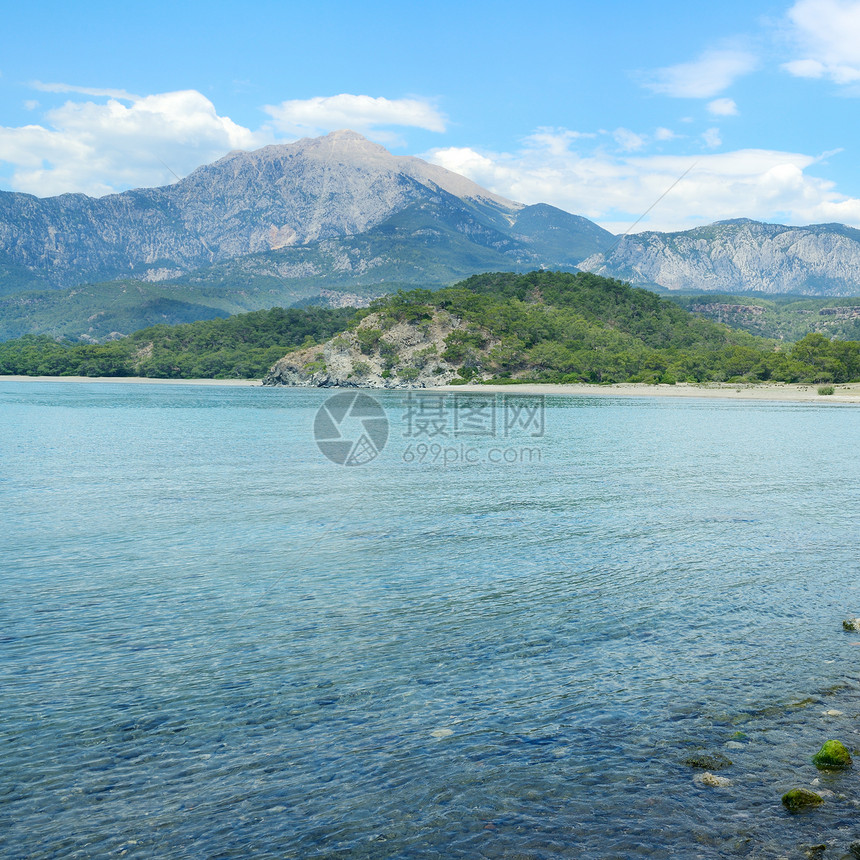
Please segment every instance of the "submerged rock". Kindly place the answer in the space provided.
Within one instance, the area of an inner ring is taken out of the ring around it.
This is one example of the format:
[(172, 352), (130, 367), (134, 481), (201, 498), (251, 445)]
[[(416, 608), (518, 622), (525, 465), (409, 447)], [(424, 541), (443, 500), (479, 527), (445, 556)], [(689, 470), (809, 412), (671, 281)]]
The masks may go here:
[(824, 802), (823, 798), (817, 793), (801, 788), (797, 788), (791, 790), (782, 796), (782, 802), (789, 812), (794, 813), (807, 809), (814, 808), (818, 806)]
[(692, 755), (685, 759), (684, 763), (690, 767), (708, 770), (720, 770), (725, 768), (731, 766), (733, 762), (725, 756), (719, 753), (707, 754), (704, 753)]
[(696, 780), (702, 784), (711, 787), (728, 787), (732, 785), (732, 781), (725, 777), (717, 776), (707, 771), (700, 776), (696, 777)]
[(849, 768), (852, 764), (852, 759), (846, 748), (840, 741), (831, 739), (825, 742), (819, 752), (814, 755), (812, 760), (816, 767), (823, 768)]
[(844, 631), (855, 632), (860, 631), (860, 618), (850, 618), (842, 622)]

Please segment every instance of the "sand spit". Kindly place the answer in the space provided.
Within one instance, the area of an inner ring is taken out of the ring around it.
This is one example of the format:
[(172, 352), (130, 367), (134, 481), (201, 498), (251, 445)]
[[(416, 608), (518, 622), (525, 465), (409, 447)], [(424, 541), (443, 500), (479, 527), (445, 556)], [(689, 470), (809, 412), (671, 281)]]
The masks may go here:
[(433, 390), (535, 394), (558, 396), (572, 395), (703, 398), (735, 400), (810, 402), (823, 404), (860, 403), (860, 383), (836, 384), (832, 395), (819, 395), (817, 384), (764, 383), (756, 384), (706, 383), (678, 383), (674, 385), (652, 385), (641, 383), (618, 383), (610, 385), (578, 384), (471, 385), (449, 386)]
[[(860, 382), (847, 384), (835, 384), (833, 395), (819, 395), (819, 384), (762, 383), (756, 384), (713, 383), (678, 383), (674, 385), (652, 385), (641, 383), (619, 383), (608, 385), (582, 384), (534, 384), (500, 385), (486, 384), (452, 385), (415, 390), (433, 392), (535, 394), (558, 396), (604, 396), (709, 398), (731, 400), (814, 402), (820, 404), (860, 404)], [(66, 382), (89, 383), (192, 385), (243, 387), (261, 386), (261, 380), (217, 379), (166, 379), (135, 377), (19, 376), (0, 376), (0, 381), (27, 382)]]

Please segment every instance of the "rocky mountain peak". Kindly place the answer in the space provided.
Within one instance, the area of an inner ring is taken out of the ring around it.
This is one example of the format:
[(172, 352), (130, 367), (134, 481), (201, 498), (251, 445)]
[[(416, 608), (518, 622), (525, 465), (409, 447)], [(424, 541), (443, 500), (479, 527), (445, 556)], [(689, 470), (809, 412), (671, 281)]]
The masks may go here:
[(595, 254), (579, 263), (580, 268), (602, 275), (618, 277), (634, 284), (684, 291), (751, 292), (806, 295), (856, 295), (860, 289), (860, 232), (838, 225), (798, 227), (767, 223), (739, 217), (676, 233), (646, 232), (625, 236), (607, 252)]
[(361, 134), (350, 129), (341, 129), (330, 132), (326, 135), (315, 138), (305, 138), (301, 142), (307, 146), (332, 147), (347, 147), (364, 149), (389, 154), (385, 147), (370, 140)]
[(77, 194), (43, 199), (0, 191), (0, 261), (6, 266), (32, 272), (36, 278), (57, 287), (127, 276), (150, 280), (175, 277), (187, 271), (238, 257), (364, 233), (415, 204), (464, 206), (486, 223), (507, 219), (522, 206), (485, 190), (463, 177), (414, 157), (394, 155), (355, 131), (343, 129), (321, 137), (267, 146), (254, 151), (235, 151), (168, 186), (123, 192), (96, 199)]

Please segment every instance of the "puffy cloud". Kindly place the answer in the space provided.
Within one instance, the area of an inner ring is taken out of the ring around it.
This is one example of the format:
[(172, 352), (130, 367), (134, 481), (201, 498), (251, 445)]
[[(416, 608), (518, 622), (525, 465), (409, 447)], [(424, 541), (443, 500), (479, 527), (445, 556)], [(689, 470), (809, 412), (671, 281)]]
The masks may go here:
[(426, 157), (430, 161), (456, 173), (466, 176), (479, 184), (488, 187), (492, 183), (510, 183), (516, 180), (516, 168), (507, 170), (504, 164), (508, 157), (504, 156), (493, 156), (482, 154), (469, 147), (451, 147), (432, 150)]
[(708, 112), (715, 116), (734, 116), (738, 115), (738, 111), (736, 103), (731, 98), (719, 98), (708, 103), (707, 108)]
[(739, 78), (756, 70), (759, 64), (757, 57), (748, 51), (736, 48), (706, 50), (697, 60), (656, 70), (645, 83), (646, 87), (657, 93), (680, 98), (710, 98), (719, 94)]
[(717, 148), (723, 143), (718, 128), (708, 128), (702, 135), (702, 139), (706, 147), (714, 149)]
[(796, 77), (811, 78), (824, 78), (826, 71), (826, 67), (821, 63), (815, 60), (797, 60), (784, 63), (782, 67), (791, 74)]
[(621, 149), (625, 151), (635, 151), (640, 149), (644, 146), (646, 141), (644, 137), (625, 128), (618, 128), (613, 133), (613, 138)]
[[(268, 142), (268, 136), (253, 132), (218, 114), (213, 104), (196, 90), (182, 91), (138, 97), (112, 90), (86, 90), (85, 94), (107, 99), (100, 101), (68, 101), (44, 114), (44, 123), (14, 128), (0, 127), (0, 161), (14, 165), (10, 184), (14, 189), (44, 196), (72, 191), (100, 195), (124, 188), (163, 184), (237, 148), (252, 148)], [(74, 88), (60, 85), (40, 85), (43, 91), (80, 92)]]
[[(446, 119), (429, 101), (418, 99), (390, 99), (348, 94), (285, 102), (265, 108), (272, 121), (253, 131), (219, 114), (210, 100), (195, 90), (140, 96), (119, 89), (82, 87), (36, 81), (30, 87), (44, 93), (70, 94), (69, 100), (45, 112), (38, 123), (19, 127), (0, 127), (0, 164), (12, 165), (7, 187), (43, 196), (75, 191), (97, 196), (127, 188), (165, 184), (235, 149), (252, 149), (283, 138), (317, 134), (343, 127), (353, 128), (390, 144), (393, 140), (383, 126), (410, 126), (438, 132), (445, 131)], [(26, 105), (34, 111), (40, 104), (34, 100)]]
[(636, 229), (683, 230), (711, 221), (740, 217), (799, 224), (835, 221), (860, 226), (860, 200), (836, 193), (833, 183), (808, 174), (819, 158), (797, 153), (754, 149), (686, 156), (610, 153), (598, 145), (587, 151), (576, 151), (567, 140), (554, 147), (539, 144), (531, 137), (518, 152), (502, 153), (481, 152), (468, 148), (437, 149), (427, 154), (429, 160), (463, 174), (496, 193), (527, 204), (545, 202), (592, 219), (617, 233), (625, 230), (658, 200), (660, 201)]
[(798, 0), (789, 10), (790, 34), (802, 56), (783, 65), (784, 69), (794, 76), (808, 78), (828, 78), (838, 84), (851, 84), (860, 81), (860, 2), (856, 0)]
[(547, 127), (540, 127), (525, 139), (528, 145), (545, 148), (551, 152), (559, 154), (565, 151), (572, 142), (585, 138), (594, 138), (598, 136), (594, 133), (586, 133), (563, 128)]
[[(119, 89), (83, 87), (36, 81), (30, 87), (41, 92), (67, 94), (73, 97), (43, 114), (38, 123), (19, 127), (0, 127), (0, 164), (12, 165), (7, 187), (43, 196), (76, 191), (98, 196), (127, 188), (165, 184), (235, 149), (252, 149), (284, 138), (318, 134), (347, 126), (389, 144), (393, 139), (383, 126), (409, 126), (442, 133), (446, 127), (446, 120), (431, 102), (415, 98), (390, 99), (348, 94), (285, 102), (264, 108), (272, 121), (253, 131), (219, 114), (210, 100), (195, 90), (140, 96)], [(31, 100), (26, 107), (36, 111), (40, 103)]]
[(289, 100), (276, 105), (268, 105), (264, 109), (272, 118), (274, 128), (279, 132), (293, 137), (314, 136), (342, 128), (349, 128), (383, 140), (390, 139), (390, 133), (378, 130), (380, 126), (414, 127), (436, 132), (444, 132), (446, 128), (446, 119), (433, 104), (426, 100), (414, 98), (392, 99), (362, 95), (340, 94), (335, 96), (319, 97), (303, 100)]

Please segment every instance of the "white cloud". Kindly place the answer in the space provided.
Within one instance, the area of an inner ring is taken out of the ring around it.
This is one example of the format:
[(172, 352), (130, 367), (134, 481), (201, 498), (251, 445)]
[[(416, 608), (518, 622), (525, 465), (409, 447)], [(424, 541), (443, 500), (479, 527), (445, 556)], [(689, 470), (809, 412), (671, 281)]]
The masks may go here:
[(494, 156), (482, 154), (468, 147), (451, 147), (434, 149), (424, 157), (430, 161), (456, 173), (469, 177), (480, 185), (487, 187), (492, 183), (500, 182), (510, 184), (516, 181), (517, 167), (507, 170), (504, 164), (506, 156)]
[(78, 191), (97, 196), (123, 188), (163, 184), (237, 148), (253, 148), (269, 141), (267, 136), (253, 132), (218, 114), (213, 104), (197, 91), (181, 91), (138, 97), (125, 95), (121, 98), (103, 95), (119, 91), (100, 90), (103, 101), (68, 101), (44, 114), (43, 123), (14, 128), (0, 127), (0, 161), (13, 165), (11, 188), (43, 196)]
[(652, 73), (651, 80), (645, 80), (645, 86), (655, 92), (673, 97), (686, 98), (710, 98), (719, 94), (739, 78), (756, 70), (759, 64), (756, 56), (746, 50), (733, 48), (707, 50), (695, 61), (659, 69)]
[(594, 138), (598, 136), (594, 133), (585, 133), (564, 128), (546, 127), (540, 127), (526, 138), (526, 142), (530, 145), (545, 148), (551, 152), (559, 154), (567, 150), (570, 144), (577, 140)]
[(821, 78), (825, 76), (826, 68), (823, 64), (815, 60), (805, 59), (807, 60), (797, 60), (784, 63), (781, 67), (796, 77), (811, 78)]
[(658, 127), (655, 131), (654, 137), (658, 141), (669, 141), (680, 137), (670, 129), (662, 127)]
[(707, 108), (708, 112), (716, 116), (734, 116), (738, 115), (738, 111), (736, 103), (731, 98), (719, 98), (708, 103)]
[(613, 133), (613, 137), (620, 148), (624, 151), (635, 151), (640, 149), (645, 145), (646, 139), (641, 135), (635, 133), (625, 128), (618, 128)]
[(29, 87), (43, 92), (54, 93), (70, 93), (95, 97), (105, 97), (114, 98), (126, 101), (134, 101), (141, 97), (132, 94), (120, 89), (106, 88), (93, 88), (83, 87), (62, 83), (47, 83), (39, 81), (32, 81)]
[(840, 85), (855, 83), (860, 80), (860, 2), (856, 0), (798, 0), (789, 10), (790, 34), (801, 56), (783, 65), (784, 69), (794, 76), (808, 78), (828, 78)]
[(277, 105), (268, 105), (263, 109), (272, 117), (274, 129), (291, 137), (315, 136), (339, 129), (347, 128), (373, 136), (377, 139), (390, 139), (390, 133), (378, 130), (380, 126), (414, 127), (436, 132), (444, 132), (446, 128), (446, 119), (430, 101), (416, 98), (391, 99), (363, 95), (342, 94), (334, 96), (285, 101)]
[(722, 143), (719, 130), (718, 128), (709, 128), (702, 134), (702, 138), (705, 145), (706, 146), (713, 149), (718, 148)]
[[(36, 81), (30, 87), (44, 93), (68, 94), (71, 98), (42, 114), (38, 121), (21, 127), (0, 127), (0, 162), (12, 167), (8, 182), (11, 189), (46, 196), (75, 191), (97, 196), (128, 188), (165, 184), (235, 149), (253, 149), (288, 136), (315, 135), (347, 126), (389, 143), (392, 139), (383, 126), (410, 126), (438, 132), (445, 131), (446, 119), (431, 102), (415, 98), (390, 99), (348, 94), (285, 102), (264, 109), (273, 120), (253, 131), (218, 113), (213, 103), (198, 91), (190, 90), (139, 96), (120, 89), (87, 87)], [(32, 100), (25, 105), (32, 111), (41, 106)]]
[(520, 151), (508, 153), (481, 152), (468, 148), (436, 149), (426, 156), (429, 160), (463, 174), (496, 193), (524, 203), (546, 202), (593, 219), (617, 233), (625, 230), (671, 187), (671, 190), (636, 228), (666, 230), (686, 229), (711, 221), (740, 217), (797, 224), (837, 221), (860, 227), (860, 200), (839, 194), (832, 183), (807, 173), (819, 159), (799, 153), (752, 149), (692, 156), (611, 154), (598, 145), (587, 151), (576, 151), (569, 143), (553, 147), (538, 144), (530, 137)]

